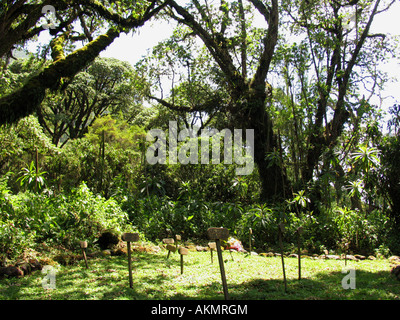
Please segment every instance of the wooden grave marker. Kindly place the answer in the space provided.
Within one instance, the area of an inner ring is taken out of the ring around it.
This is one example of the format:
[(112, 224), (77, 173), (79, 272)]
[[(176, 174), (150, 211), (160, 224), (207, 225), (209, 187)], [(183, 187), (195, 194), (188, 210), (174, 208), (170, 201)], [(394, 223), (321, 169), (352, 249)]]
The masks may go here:
[(207, 231), (208, 238), (211, 240), (215, 240), (216, 245), (217, 249), (217, 253), (218, 257), (221, 276), (221, 278), (223, 286), (224, 296), (226, 300), (229, 300), (229, 296), (228, 291), (226, 278), (225, 273), (224, 265), (221, 248), (220, 240), (223, 239), (227, 239), (229, 235), (229, 230), (225, 228), (209, 228)]
[(211, 255), (211, 263), (213, 263), (213, 251), (216, 250), (216, 243), (214, 242), (209, 242), (208, 245), (210, 249)]
[(181, 236), (179, 235), (175, 235), (176, 246), (176, 250), (179, 249), (180, 246), (178, 245), (178, 241), (181, 241)]
[(252, 228), (249, 228), (249, 254), (251, 257), (252, 243)]
[(285, 269), (284, 260), (284, 254), (283, 249), (282, 236), (284, 232), (285, 228), (283, 223), (280, 223), (278, 229), (279, 242), (281, 253), (281, 257), (283, 273), (284, 283), (285, 288), (285, 292), (287, 292), (287, 285)]
[(229, 230), (225, 228), (209, 228), (207, 231), (208, 238), (211, 240), (216, 240), (227, 239), (229, 236)]
[(124, 233), (121, 238), (122, 238), (122, 240), (127, 242), (128, 262), (129, 276), (129, 280), (130, 288), (133, 288), (132, 270), (131, 261), (131, 242), (135, 242), (139, 241), (139, 234), (137, 233)]
[(174, 244), (175, 242), (176, 241), (172, 238), (166, 238), (161, 241), (165, 244), (166, 244), (166, 249), (168, 250), (167, 259), (168, 259), (172, 250), (173, 254), (175, 252), (177, 248), (171, 244)]
[(303, 232), (303, 227), (298, 227), (296, 231), (297, 231), (298, 241), (297, 240), (298, 250), (298, 280), (301, 280), (301, 235)]
[(85, 262), (86, 268), (88, 268), (88, 264), (87, 260), (86, 251), (88, 245), (87, 241), (80, 241), (80, 246), (82, 250), (83, 255)]
[(181, 272), (182, 275), (183, 273), (183, 257), (184, 255), (188, 255), (189, 254), (189, 250), (188, 249), (183, 247), (179, 247), (179, 250), (178, 251), (180, 255)]

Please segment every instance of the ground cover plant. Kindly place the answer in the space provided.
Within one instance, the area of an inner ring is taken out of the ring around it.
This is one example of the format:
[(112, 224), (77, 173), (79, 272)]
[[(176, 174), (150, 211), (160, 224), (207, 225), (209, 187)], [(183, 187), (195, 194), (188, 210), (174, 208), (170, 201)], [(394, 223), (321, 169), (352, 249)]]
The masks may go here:
[[(180, 273), (179, 254), (172, 254), (167, 261), (166, 250), (155, 253), (146, 253), (134, 252), (133, 257), (133, 289), (129, 288), (127, 261), (126, 256), (111, 256), (89, 259), (89, 268), (86, 269), (83, 259), (70, 266), (56, 265), (56, 289), (43, 289), (42, 284), (44, 274), (37, 272), (20, 279), (14, 278), (0, 280), (0, 299), (81, 300), (134, 300), (138, 299), (155, 300), (195, 299), (218, 300), (224, 299), (217, 260), (211, 263), (209, 252), (200, 252), (192, 251), (185, 257), (183, 274)], [(343, 289), (342, 282), (347, 273), (342, 273), (345, 267), (344, 260), (337, 260), (302, 258), (302, 279), (298, 281), (297, 258), (286, 258), (285, 263), (288, 288), (285, 293), (282, 277), (281, 257), (249, 256), (243, 253), (223, 251), (230, 300), (241, 300), (309, 299), (338, 300), (391, 300), (400, 298), (400, 283), (390, 273), (390, 262), (386, 259), (354, 261), (347, 261), (347, 268), (356, 270), (356, 285), (354, 289)]]

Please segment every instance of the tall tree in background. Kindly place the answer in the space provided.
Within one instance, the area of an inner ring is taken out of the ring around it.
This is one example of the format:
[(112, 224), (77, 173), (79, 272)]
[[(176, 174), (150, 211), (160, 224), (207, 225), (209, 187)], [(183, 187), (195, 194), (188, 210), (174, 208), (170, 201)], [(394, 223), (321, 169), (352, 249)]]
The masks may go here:
[[(309, 88), (303, 71), (299, 71), (302, 95), (310, 112), (307, 145), (305, 152), (305, 162), (301, 169), (302, 180), (306, 183), (312, 180), (317, 165), (325, 151), (332, 149), (336, 146), (346, 124), (349, 120), (351, 115), (362, 109), (366, 102), (357, 87), (370, 87), (371, 95), (375, 94), (374, 89), (379, 86), (379, 78), (376, 74), (377, 63), (384, 57), (385, 40), (386, 36), (382, 34), (371, 34), (371, 27), (376, 15), (387, 10), (395, 1), (372, 1), (304, 1), (284, 1), (285, 12), (292, 18), (292, 31), (305, 34), (307, 43), (312, 74), (313, 88)], [(314, 92), (314, 97), (309, 96), (307, 101), (307, 92)], [(372, 84), (367, 82), (372, 78)]]
[[(228, 100), (218, 100), (217, 95), (211, 95), (207, 105), (214, 104), (214, 108), (228, 115), (231, 127), (254, 129), (255, 137), (254, 159), (259, 171), (262, 184), (262, 191), (261, 196), (263, 200), (268, 200), (285, 195), (286, 177), (279, 163), (270, 161), (266, 158), (269, 153), (277, 151), (278, 147), (270, 116), (266, 110), (265, 105), (270, 87), (266, 82), (278, 37), (278, 26), (279, 22), (278, 1), (272, 0), (269, 5), (257, 0), (250, 1), (250, 7), (244, 5), (243, 1), (232, 2), (222, 1), (218, 5), (201, 2), (197, 0), (186, 6), (182, 6), (172, 0), (167, 13), (180, 24), (190, 28), (182, 38), (196, 36), (202, 41), (215, 62), (218, 69), (219, 79), (218, 87), (228, 93)], [(257, 30), (256, 36), (250, 30), (251, 26), (248, 22), (251, 14), (251, 10), (255, 10), (262, 16), (265, 26)], [(179, 106), (179, 102), (157, 99), (164, 105), (177, 109), (181, 109), (185, 106)], [(198, 111), (194, 106), (186, 110)], [(250, 58), (254, 58), (255, 54), (257, 58), (250, 63)], [(255, 36), (250, 38), (250, 33)]]
[(136, 80), (133, 69), (129, 63), (120, 61), (112, 58), (97, 58), (90, 66), (78, 73), (62, 94), (57, 94), (49, 95), (38, 110), (38, 118), (40, 123), (48, 134), (52, 137), (52, 142), (57, 146), (61, 140), (63, 146), (70, 139), (78, 138), (82, 137), (96, 118), (106, 114), (121, 114), (134, 116), (138, 111), (137, 103), (140, 98), (134, 88)]

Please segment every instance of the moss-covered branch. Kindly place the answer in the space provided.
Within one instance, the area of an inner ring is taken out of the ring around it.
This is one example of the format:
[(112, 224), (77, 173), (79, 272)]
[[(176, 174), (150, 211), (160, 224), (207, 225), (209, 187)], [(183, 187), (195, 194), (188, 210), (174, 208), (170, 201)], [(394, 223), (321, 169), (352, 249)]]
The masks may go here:
[(82, 48), (75, 51), (66, 57), (58, 55), (56, 60), (37, 75), (33, 77), (22, 87), (16, 91), (0, 99), (0, 124), (13, 123), (26, 116), (33, 113), (41, 103), (45, 97), (46, 89), (55, 89), (62, 78), (71, 78), (96, 58), (102, 50), (103, 50), (113, 42), (113, 40), (119, 36), (119, 32), (114, 29), (110, 29), (107, 33), (100, 36)]
[[(57, 89), (63, 78), (71, 78), (74, 76), (96, 58), (102, 50), (112, 43), (115, 38), (118, 37), (121, 31), (127, 31), (141, 26), (166, 6), (170, 0), (167, 0), (160, 3), (156, 0), (148, 1), (149, 5), (143, 9), (143, 13), (133, 14), (125, 19), (117, 14), (112, 13), (99, 2), (95, 0), (83, 0), (81, 4), (85, 5), (90, 8), (108, 21), (114, 22), (117, 26), (112, 28), (105, 34), (90, 42), (84, 47), (65, 57), (63, 47), (65, 40), (68, 35), (64, 34), (57, 38), (52, 40), (51, 44), (53, 63), (37, 75), (29, 79), (26, 84), (14, 92), (4, 97), (0, 98), (0, 125), (7, 123), (12, 123), (36, 111), (38, 107), (45, 97), (46, 89)], [(51, 4), (64, 9), (74, 7), (74, 2), (70, 0), (54, 0)], [(25, 38), (23, 33), (17, 40), (13, 38), (4, 49), (0, 43), (0, 55), (10, 49), (13, 43), (19, 39)], [(33, 24), (23, 30), (26, 31), (35, 24), (42, 13), (35, 6), (35, 16), (31, 19)], [(77, 15), (72, 15), (71, 19), (74, 20)], [(67, 25), (73, 21), (67, 20)], [(50, 0), (43, 0), (43, 4)], [(0, 24), (0, 30), (4, 24)]]
[(53, 59), (53, 61), (57, 61), (61, 59), (65, 59), (64, 51), (64, 47), (63, 46), (65, 42), (67, 35), (68, 34), (64, 33), (62, 35), (58, 37), (53, 39), (50, 43), (51, 51), (52, 51), (51, 55)]

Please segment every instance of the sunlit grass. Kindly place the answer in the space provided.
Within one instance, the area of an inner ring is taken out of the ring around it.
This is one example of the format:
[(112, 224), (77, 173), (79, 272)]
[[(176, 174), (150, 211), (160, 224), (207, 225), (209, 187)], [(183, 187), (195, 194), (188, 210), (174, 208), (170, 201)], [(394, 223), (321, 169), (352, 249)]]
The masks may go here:
[[(224, 299), (216, 254), (212, 265), (209, 252), (192, 252), (184, 258), (184, 274), (180, 274), (180, 260), (178, 254), (172, 254), (167, 261), (165, 250), (157, 254), (151, 253), (133, 253), (133, 289), (129, 288), (127, 257), (104, 257), (89, 260), (89, 269), (86, 269), (83, 260), (72, 266), (59, 266), (56, 276), (56, 289), (46, 289), (42, 287), (43, 274), (39, 271), (20, 279), (0, 279), (0, 299), (56, 299), (69, 300), (73, 299), (84, 300), (145, 299)], [(287, 280), (287, 293), (284, 289), (281, 261), (280, 257), (247, 256), (242, 253), (233, 253), (223, 252), (230, 299), (400, 299), (400, 282), (390, 275), (390, 264), (388, 260), (347, 261), (347, 268), (356, 269), (356, 289), (342, 289), (342, 278), (347, 275), (341, 271), (345, 266), (343, 260), (302, 259), (302, 281), (298, 280), (297, 258), (285, 258), (285, 264)]]

